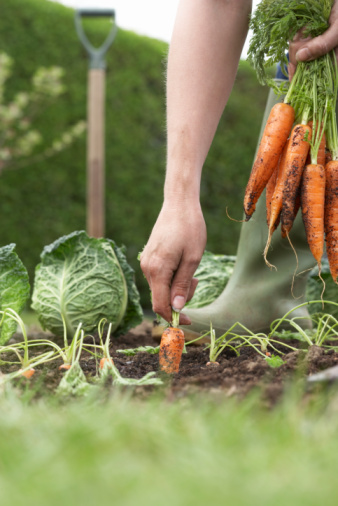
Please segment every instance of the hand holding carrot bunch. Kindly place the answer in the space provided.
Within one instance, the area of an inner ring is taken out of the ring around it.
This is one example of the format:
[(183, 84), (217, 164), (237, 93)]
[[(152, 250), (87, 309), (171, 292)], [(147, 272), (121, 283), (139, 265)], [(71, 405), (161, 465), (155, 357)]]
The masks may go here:
[(304, 37), (315, 37), (311, 57), (320, 49), (320, 35), (327, 31), (332, 49), (328, 54), (321, 47), (323, 56), (298, 65), (282, 105), (278, 103), (272, 110), (266, 126), (245, 193), (244, 208), (247, 221), (251, 218), (256, 203), (263, 190), (267, 185), (267, 215), (269, 234), (264, 256), (268, 265), (267, 255), (272, 235), (280, 222), (283, 237), (288, 237), (299, 207), (301, 208), (309, 246), (320, 270), (325, 236), (331, 273), (337, 283), (338, 268), (338, 138), (335, 112), (338, 86), (338, 72), (334, 48), (338, 42), (338, 4), (329, 0), (274, 0), (262, 0), (250, 23), (254, 32), (249, 51), (249, 59), (256, 70), (260, 82), (271, 85), (278, 94), (282, 92), (267, 74), (266, 68), (280, 61), (287, 66), (286, 52), (289, 37), (293, 38), (301, 32)]
[(303, 30), (300, 30), (293, 38), (289, 45), (289, 59), (288, 72), (290, 81), (291, 81), (296, 70), (297, 63), (311, 61), (320, 57), (332, 50), (334, 50), (337, 58), (338, 58), (338, 0), (334, 0), (328, 22), (329, 27), (324, 33), (314, 38), (310, 36), (304, 36)]

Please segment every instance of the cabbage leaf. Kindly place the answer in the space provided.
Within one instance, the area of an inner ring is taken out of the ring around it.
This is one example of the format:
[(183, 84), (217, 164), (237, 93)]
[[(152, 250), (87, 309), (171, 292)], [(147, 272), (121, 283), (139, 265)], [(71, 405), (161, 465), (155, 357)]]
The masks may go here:
[[(19, 315), (25, 306), (30, 294), (30, 288), (28, 274), (26, 269), (17, 255), (14, 250), (16, 245), (12, 243), (6, 246), (0, 248), (0, 310), (4, 311), (9, 307)], [(0, 345), (6, 344), (17, 329), (17, 322), (9, 316), (5, 317), (0, 329)]]
[(205, 250), (200, 263), (194, 275), (199, 281), (192, 299), (187, 303), (185, 307), (198, 308), (211, 304), (223, 291), (233, 271), (236, 258), (237, 257), (224, 255), (215, 254)]

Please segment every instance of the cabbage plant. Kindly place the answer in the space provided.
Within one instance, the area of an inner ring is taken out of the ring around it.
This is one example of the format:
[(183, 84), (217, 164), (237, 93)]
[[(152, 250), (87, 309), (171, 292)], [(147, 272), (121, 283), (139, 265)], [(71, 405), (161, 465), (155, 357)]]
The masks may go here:
[(124, 333), (142, 321), (142, 311), (139, 301), (139, 294), (134, 282), (134, 271), (127, 263), (124, 248), (118, 248), (112, 240), (106, 239), (98, 239), (90, 237), (83, 231), (77, 231), (67, 236), (63, 236), (43, 249), (40, 264), (36, 267), (32, 302), (32, 308), (37, 312), (40, 323), (46, 329), (57, 335), (62, 335), (65, 324), (68, 336), (73, 336), (80, 322), (87, 333), (95, 330), (103, 317), (112, 325), (112, 330), (115, 336)]
[(193, 297), (186, 305), (186, 307), (195, 308), (200, 308), (212, 303), (222, 292), (231, 276), (234, 268), (236, 258), (237, 257), (217, 254), (205, 250), (200, 263), (194, 275), (199, 281)]
[[(26, 269), (21, 261), (15, 251), (15, 244), (13, 243), (0, 248), (0, 311), (6, 312), (8, 308), (19, 314), (25, 306), (30, 294), (30, 288), (28, 274)], [(17, 322), (9, 315), (5, 313), (1, 319), (0, 334), (0, 345), (6, 344), (17, 329)]]

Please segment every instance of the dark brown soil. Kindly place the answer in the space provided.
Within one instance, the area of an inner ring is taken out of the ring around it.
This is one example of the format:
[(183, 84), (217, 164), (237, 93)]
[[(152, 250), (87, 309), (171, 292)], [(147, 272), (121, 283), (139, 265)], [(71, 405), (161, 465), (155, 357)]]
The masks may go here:
[[(299, 341), (295, 340), (287, 343), (299, 348), (298, 351), (286, 352), (286, 348), (281, 345), (276, 347), (284, 352), (283, 359), (285, 363), (277, 368), (270, 367), (264, 358), (251, 347), (242, 347), (240, 356), (236, 355), (234, 351), (226, 349), (218, 358), (218, 365), (207, 365), (209, 359), (208, 350), (203, 346), (187, 346), (187, 353), (183, 354), (179, 373), (170, 380), (170, 395), (174, 398), (202, 392), (219, 393), (226, 396), (236, 396), (241, 398), (257, 386), (263, 390), (264, 396), (269, 402), (274, 403), (281, 395), (286, 386), (292, 382), (302, 381), (309, 375), (323, 370), (338, 364), (338, 353), (327, 349), (314, 346), (308, 351), (301, 349)], [(160, 343), (152, 337), (150, 322), (146, 322), (126, 335), (113, 340), (111, 352), (115, 364), (122, 376), (132, 378), (142, 378), (147, 372), (158, 371), (158, 355), (150, 355), (144, 351), (134, 356), (127, 356), (120, 354), (116, 350), (144, 346), (156, 346)], [(63, 372), (58, 371), (62, 360), (58, 360), (37, 368), (33, 383), (48, 391), (53, 391), (59, 383)], [(89, 354), (84, 351), (80, 362), (82, 369), (89, 379), (97, 374), (97, 360)], [(2, 366), (1, 371), (7, 373), (16, 370), (18, 366)], [(143, 392), (153, 391), (152, 387), (144, 387)], [(14, 336), (13, 341), (18, 340), (19, 336)], [(42, 336), (33, 335), (37, 338)], [(61, 339), (58, 344), (62, 345)]]

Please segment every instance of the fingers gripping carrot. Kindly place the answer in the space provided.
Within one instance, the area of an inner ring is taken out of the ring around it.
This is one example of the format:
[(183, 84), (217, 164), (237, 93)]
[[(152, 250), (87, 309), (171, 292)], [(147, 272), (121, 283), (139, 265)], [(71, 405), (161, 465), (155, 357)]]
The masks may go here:
[(331, 161), (325, 166), (326, 182), (325, 209), (324, 212), (324, 224), (325, 232), (326, 248), (331, 274), (333, 279), (337, 284), (338, 268), (338, 226), (337, 228), (338, 220), (338, 161)]
[(283, 191), (283, 203), (281, 215), (282, 236), (288, 235), (292, 227), (295, 216), (295, 211), (297, 195), (300, 185), (302, 174), (310, 147), (310, 143), (306, 140), (311, 138), (311, 128), (307, 125), (298, 124), (294, 127), (291, 134), (289, 148), (287, 154), (285, 163), (286, 165), (285, 169), (286, 173), (285, 178), (285, 183)]
[(301, 189), (301, 201), (302, 215), (308, 243), (311, 251), (320, 269), (324, 246), (324, 214), (325, 192), (325, 171), (323, 166), (318, 164), (311, 164), (306, 166), (303, 173)]

